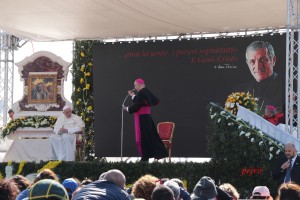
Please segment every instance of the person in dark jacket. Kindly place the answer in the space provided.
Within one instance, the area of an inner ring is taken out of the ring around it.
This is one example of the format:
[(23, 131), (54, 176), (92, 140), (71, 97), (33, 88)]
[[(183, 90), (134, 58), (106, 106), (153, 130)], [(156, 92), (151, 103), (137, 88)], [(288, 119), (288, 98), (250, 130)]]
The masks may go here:
[(115, 170), (110, 170), (104, 173), (100, 178), (100, 179), (87, 185), (80, 190), (74, 195), (73, 200), (109, 200), (129, 200), (131, 199), (129, 194), (124, 190), (125, 186), (125, 180), (126, 180), (124, 175), (121, 171), (114, 169)]
[(279, 181), (279, 184), (292, 182), (298, 184), (300, 184), (300, 157), (297, 156), (297, 152), (294, 144), (290, 143), (289, 143), (285, 145), (285, 157), (280, 159), (275, 170), (274, 170), (272, 174), (273, 178)]

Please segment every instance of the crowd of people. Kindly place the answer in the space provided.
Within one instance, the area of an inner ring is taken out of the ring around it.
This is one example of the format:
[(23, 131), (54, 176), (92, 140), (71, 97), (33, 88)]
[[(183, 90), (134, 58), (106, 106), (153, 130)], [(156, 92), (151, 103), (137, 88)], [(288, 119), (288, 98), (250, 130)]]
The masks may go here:
[[(195, 186), (191, 194), (187, 190), (181, 180), (177, 178), (167, 179), (169, 178), (159, 178), (149, 174), (144, 175), (137, 180), (130, 187), (126, 188), (126, 177), (120, 170), (114, 169), (108, 171), (101, 174), (97, 180), (86, 179), (82, 181), (74, 177), (68, 178), (60, 182), (57, 175), (51, 169), (45, 169), (37, 175), (35, 179), (31, 182), (23, 176), (17, 175), (0, 181), (0, 199), (3, 200), (130, 200), (134, 199), (155, 200), (235, 200), (240, 199), (240, 195), (235, 187), (228, 183), (225, 183), (219, 186), (215, 184), (214, 180), (207, 176), (202, 177)], [(290, 182), (281, 184), (278, 190), (278, 195), (276, 199), (281, 200), (296, 200), (300, 199), (300, 185)], [(256, 186), (253, 190), (250, 199), (259, 199), (274, 200), (267, 186)]]

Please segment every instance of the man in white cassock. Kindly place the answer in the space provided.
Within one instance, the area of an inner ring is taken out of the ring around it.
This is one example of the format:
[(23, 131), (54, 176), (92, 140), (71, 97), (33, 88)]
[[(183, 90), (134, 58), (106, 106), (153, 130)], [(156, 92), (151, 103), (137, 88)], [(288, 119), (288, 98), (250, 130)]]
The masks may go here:
[(85, 125), (81, 118), (79, 116), (72, 114), (72, 110), (69, 106), (65, 106), (63, 109), (63, 115), (59, 116), (54, 126), (54, 132), (55, 134), (50, 137), (52, 152), (51, 160), (75, 161), (76, 141), (76, 132), (80, 132)]

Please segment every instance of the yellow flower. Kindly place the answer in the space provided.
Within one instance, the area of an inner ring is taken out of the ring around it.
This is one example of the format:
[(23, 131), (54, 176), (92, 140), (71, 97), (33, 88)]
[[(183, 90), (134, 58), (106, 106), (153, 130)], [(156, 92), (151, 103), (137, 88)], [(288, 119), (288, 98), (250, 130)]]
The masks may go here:
[(84, 120), (88, 122), (89, 120), (89, 118), (87, 118)]
[(89, 72), (85, 73), (85, 76), (90, 76), (91, 74), (92, 73)]
[(85, 56), (84, 52), (82, 52), (80, 53), (81, 57), (84, 57)]
[(81, 88), (77, 88), (77, 92), (80, 92), (81, 90)]
[(84, 116), (84, 113), (82, 111), (81, 116)]
[(84, 72), (85, 70), (85, 65), (83, 64), (80, 69), (81, 72)]
[(88, 66), (93, 66), (92, 62), (90, 62), (89, 61)]
[(83, 78), (80, 78), (80, 82), (81, 84), (85, 81), (84, 80)]
[(86, 87), (85, 87), (88, 91), (90, 87), (90, 84), (86, 84)]
[(80, 101), (78, 101), (77, 100), (76, 105), (79, 105), (80, 103)]
[(88, 105), (87, 110), (91, 111), (89, 110), (92, 110), (92, 106), (89, 106)]

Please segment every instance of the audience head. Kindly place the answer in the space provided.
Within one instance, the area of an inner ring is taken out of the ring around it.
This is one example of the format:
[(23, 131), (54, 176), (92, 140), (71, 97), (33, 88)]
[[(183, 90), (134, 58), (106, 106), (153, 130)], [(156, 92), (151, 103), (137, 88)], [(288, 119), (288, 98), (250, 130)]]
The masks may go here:
[(172, 200), (176, 199), (174, 197), (173, 191), (168, 187), (164, 185), (158, 185), (160, 186), (156, 186), (153, 191), (151, 196), (152, 198), (152, 200)]
[(204, 200), (213, 199), (217, 196), (217, 192), (216, 187), (213, 180), (209, 177), (205, 176), (203, 176), (199, 181), (194, 188), (193, 193), (191, 196), (191, 199), (194, 200), (199, 200), (206, 199)]
[(16, 175), (11, 178), (10, 179), (10, 180), (15, 182), (20, 191), (20, 192), (28, 188), (31, 184), (29, 180), (23, 176), (21, 175)]
[(20, 191), (19, 190), (15, 182), (10, 180), (0, 180), (0, 199), (3, 200), (15, 200)]
[(147, 200), (151, 200), (151, 195), (153, 191), (157, 184), (160, 184), (160, 180), (158, 178), (151, 175), (144, 175), (135, 182), (132, 188), (132, 194), (133, 194), (135, 198), (143, 198)]
[(240, 197), (238, 192), (235, 187), (234, 188), (231, 184), (227, 183), (225, 183), (221, 185), (220, 184), (219, 188), (227, 193), (234, 198), (234, 200), (240, 199), (238, 198)]
[(119, 170), (115, 169), (113, 169), (108, 171), (103, 175), (103, 179), (107, 180), (108, 181), (112, 182), (123, 189), (125, 188), (126, 179), (124, 174)]
[(289, 184), (283, 184), (279, 187), (277, 200), (300, 200), (300, 186), (296, 184), (292, 183), (287, 183)]
[(67, 178), (69, 179), (65, 179), (62, 183), (62, 184), (66, 190), (70, 199), (72, 198), (72, 195), (74, 191), (78, 188), (78, 184), (75, 180), (74, 178)]
[(44, 169), (44, 170), (40, 172), (34, 180), (33, 183), (35, 183), (40, 180), (45, 179), (51, 179), (57, 181), (59, 180), (55, 173), (52, 170), (48, 169)]
[(83, 186), (87, 185), (93, 182), (91, 179), (84, 179), (81, 183), (82, 187)]
[(268, 188), (269, 187), (263, 186), (256, 186), (252, 192), (251, 200), (252, 199), (271, 199), (269, 198), (273, 199), (272, 198), (270, 194), (270, 192)]
[(44, 179), (37, 182), (29, 189), (29, 193), (28, 198), (30, 200), (50, 200), (48, 199), (55, 200), (69, 200), (68, 194), (63, 185), (56, 181), (51, 179)]
[(172, 178), (171, 180), (175, 182), (180, 186), (178, 187), (184, 188), (184, 184), (183, 183), (180, 179), (176, 178)]
[(173, 191), (175, 200), (179, 200), (180, 198), (180, 189), (179, 185), (175, 182), (171, 180), (164, 182), (163, 186), (164, 185), (168, 187)]

